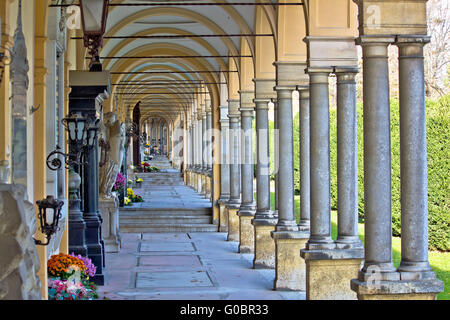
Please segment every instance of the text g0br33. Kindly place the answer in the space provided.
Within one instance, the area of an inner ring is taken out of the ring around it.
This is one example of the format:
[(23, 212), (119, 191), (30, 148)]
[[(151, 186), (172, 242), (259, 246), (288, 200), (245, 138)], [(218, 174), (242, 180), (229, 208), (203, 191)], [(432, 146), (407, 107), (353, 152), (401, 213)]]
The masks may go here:
[(269, 311), (268, 305), (226, 305), (224, 309), (225, 314), (230, 315), (266, 315), (270, 312)]

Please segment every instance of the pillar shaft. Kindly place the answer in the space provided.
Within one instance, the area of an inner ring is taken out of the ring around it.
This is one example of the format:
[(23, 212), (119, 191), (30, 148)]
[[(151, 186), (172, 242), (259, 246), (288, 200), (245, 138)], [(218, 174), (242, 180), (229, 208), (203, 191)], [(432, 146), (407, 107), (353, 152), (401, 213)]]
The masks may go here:
[(211, 110), (208, 110), (206, 114), (206, 123), (207, 127), (206, 131), (207, 137), (206, 135), (207, 153), (206, 157), (207, 165), (207, 170), (211, 170), (212, 168), (212, 119), (212, 114)]
[(230, 170), (230, 203), (240, 204), (240, 195), (241, 191), (240, 187), (239, 155), (240, 148), (239, 147), (239, 115), (232, 114), (234, 115), (229, 115), (230, 119), (230, 137), (229, 137), (231, 157)]
[(299, 128), (300, 140), (300, 222), (299, 224), (301, 229), (309, 231), (310, 227), (310, 114), (309, 89), (303, 89), (299, 90), (300, 100), (299, 106), (300, 130)]
[(241, 147), (240, 145), (242, 163), (241, 164), (241, 175), (242, 197), (241, 211), (246, 210), (253, 210), (254, 204), (253, 181), (254, 175), (253, 152), (253, 135), (252, 126), (253, 108), (241, 108)]
[(275, 169), (274, 167), (275, 177), (274, 183), (275, 185), (275, 203), (274, 207), (275, 209), (275, 213), (274, 211), (275, 216), (278, 216), (279, 199), (278, 198), (279, 191), (278, 187), (279, 183), (278, 176), (279, 178), (279, 129), (277, 112), (278, 110), (278, 103), (277, 99), (272, 99), (274, 106), (274, 159), (274, 163)]
[(230, 168), (228, 159), (229, 157), (229, 139), (230, 135), (229, 130), (229, 119), (220, 119), (221, 127), (221, 164), (221, 199), (226, 200), (230, 197)]
[(293, 124), (292, 101), (292, 92), (295, 88), (287, 87), (276, 87), (278, 103), (277, 115), (277, 119), (279, 131), (279, 163), (278, 176), (279, 182), (277, 186), (279, 190), (278, 197), (279, 204), (278, 213), (278, 222), (276, 227), (276, 231), (298, 231), (298, 227), (295, 220), (294, 207), (294, 173), (293, 150)]
[(257, 186), (257, 209), (255, 218), (267, 218), (272, 217), (270, 197), (270, 162), (269, 139), (269, 127), (268, 112), (269, 108), (267, 104), (271, 101), (267, 99), (255, 99), (256, 107), (256, 127), (257, 149), (257, 170), (256, 174)]
[(329, 113), (329, 89), (328, 78), (331, 70), (313, 70), (309, 69), (310, 81), (310, 188), (311, 209), (310, 236), (307, 247), (309, 249), (330, 249), (335, 246), (331, 238), (330, 197), (330, 136)]
[(337, 192), (338, 204), (338, 233), (337, 242), (338, 246), (362, 247), (358, 234), (358, 182), (357, 131), (356, 96), (356, 86), (355, 77), (358, 71), (356, 68), (340, 68), (335, 71), (337, 78), (337, 184), (338, 188)]
[(407, 271), (418, 272), (431, 270), (428, 260), (428, 211), (427, 162), (426, 128), (424, 74), (423, 45), (429, 41), (428, 37), (397, 38), (397, 43), (399, 50), (400, 118), (401, 200), (401, 230), (402, 234), (401, 245), (401, 263), (398, 271)]
[(197, 149), (196, 151), (198, 152), (197, 156), (197, 160), (198, 168), (201, 169), (203, 165), (203, 156), (202, 158), (203, 150), (203, 145), (202, 141), (203, 127), (202, 118), (200, 114), (198, 115), (197, 124)]
[(392, 234), (391, 193), (391, 158), (390, 135), (390, 111), (389, 90), (388, 45), (394, 40), (389, 38), (385, 40), (372, 40), (362, 41), (363, 53), (363, 79), (364, 85), (363, 89), (364, 117), (364, 166), (365, 170), (364, 179), (365, 207), (365, 264), (362, 272), (366, 272), (371, 265), (375, 265), (380, 272), (391, 272), (395, 271), (392, 261)]
[(206, 170), (207, 168), (208, 155), (207, 154), (208, 150), (207, 145), (207, 117), (206, 112), (203, 112), (202, 115), (202, 132), (201, 136), (202, 150), (201, 157), (202, 155), (202, 170)]

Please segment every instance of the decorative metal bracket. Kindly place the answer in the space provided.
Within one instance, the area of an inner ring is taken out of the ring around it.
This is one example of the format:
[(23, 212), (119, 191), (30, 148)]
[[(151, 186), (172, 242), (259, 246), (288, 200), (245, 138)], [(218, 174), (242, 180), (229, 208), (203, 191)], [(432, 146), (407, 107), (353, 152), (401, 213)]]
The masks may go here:
[(32, 114), (40, 109), (40, 105), (39, 104), (37, 108), (36, 108), (33, 106), (30, 107), (30, 114)]
[[(56, 150), (52, 151), (47, 157), (46, 161), (47, 167), (51, 170), (55, 171), (60, 170), (63, 164), (61, 160), (58, 156), (59, 155), (63, 156), (65, 159), (65, 168), (69, 170), (72, 165), (84, 165), (80, 161), (81, 152), (75, 153), (77, 154), (71, 153), (67, 154), (62, 152), (60, 147), (56, 145)], [(55, 156), (55, 158), (51, 159), (51, 158)]]

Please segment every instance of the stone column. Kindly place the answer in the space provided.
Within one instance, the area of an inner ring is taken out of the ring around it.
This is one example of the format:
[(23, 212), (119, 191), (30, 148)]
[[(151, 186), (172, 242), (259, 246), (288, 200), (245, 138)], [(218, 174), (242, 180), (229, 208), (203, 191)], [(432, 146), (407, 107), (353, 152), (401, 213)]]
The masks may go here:
[[(356, 87), (353, 82), (355, 70), (346, 68), (311, 67), (306, 70), (310, 76), (310, 207), (310, 236), (305, 249), (301, 250), (301, 256), (305, 259), (306, 267), (306, 291), (308, 300), (352, 300), (356, 298), (349, 285), (350, 281), (360, 270), (363, 253), (361, 245), (358, 246), (357, 225), (355, 234), (354, 224), (357, 219), (356, 187), (357, 169), (355, 169), (356, 153)], [(338, 245), (331, 239), (330, 174), (330, 134), (329, 111), (329, 90), (328, 77), (331, 72), (336, 72), (338, 76), (338, 158), (339, 195), (345, 195), (339, 198), (340, 207), (339, 216), (341, 227), (340, 244)]]
[(206, 150), (207, 148), (206, 157), (206, 176), (207, 180), (206, 191), (206, 198), (211, 199), (212, 189), (212, 182), (211, 184), (212, 176), (212, 114), (211, 105), (209, 100), (207, 100), (206, 119)]
[[(388, 258), (375, 250), (376, 243), (371, 242), (370, 251), (366, 252), (366, 260), (369, 253), (371, 258), (365, 265), (358, 278), (351, 281), (352, 289), (356, 291), (359, 299), (434, 300), (437, 294), (445, 289), (443, 283), (437, 279), (428, 262), (428, 222), (426, 144), (426, 128), (424, 82), (423, 47), (430, 39), (426, 36), (397, 36), (396, 44), (399, 48), (400, 112), (400, 150), (401, 186), (402, 256), (400, 265), (397, 273), (390, 271), (391, 264)], [(364, 52), (368, 51), (367, 59), (364, 63), (364, 77), (366, 77), (366, 64), (372, 73), (377, 66), (374, 57), (373, 50), (383, 45), (372, 41), (368, 41), (367, 37), (360, 37)], [(371, 223), (377, 223), (369, 240), (374, 241), (379, 240), (380, 236), (375, 233), (381, 227), (389, 223), (385, 220), (377, 220), (371, 217)], [(367, 88), (368, 99), (374, 99), (375, 92)], [(378, 250), (389, 249), (384, 247), (389, 243), (386, 238)], [(387, 73), (386, 59), (383, 54), (383, 70)], [(371, 216), (377, 213), (370, 211)], [(384, 87), (389, 86), (384, 83)], [(388, 125), (389, 117), (386, 121)]]
[(255, 87), (256, 121), (257, 155), (257, 170), (256, 174), (257, 188), (257, 209), (252, 223), (254, 227), (254, 253), (253, 268), (275, 268), (275, 243), (271, 236), (271, 232), (274, 231), (277, 220), (274, 213), (271, 209), (270, 188), (270, 165), (269, 120), (268, 115), (270, 98), (275, 95), (273, 88), (276, 80), (266, 79), (254, 79)]
[(219, 232), (228, 232), (228, 217), (226, 208), (226, 204), (229, 200), (230, 196), (230, 167), (228, 159), (229, 157), (229, 120), (227, 116), (228, 114), (228, 106), (220, 106), (220, 113), (221, 135), (221, 156), (220, 160), (221, 170), (221, 194), (219, 200), (218, 200), (220, 216), (219, 219)]
[(335, 73), (337, 77), (337, 173), (338, 225), (337, 248), (347, 249), (352, 248), (362, 249), (362, 245), (358, 235), (358, 162), (357, 125), (356, 102), (356, 87), (355, 76), (360, 71), (356, 68), (335, 68)]
[(203, 135), (203, 124), (202, 120), (203, 118), (201, 109), (198, 109), (197, 116), (197, 146), (196, 151), (198, 152), (197, 161), (197, 168), (196, 172), (197, 178), (197, 192), (200, 193), (202, 192), (202, 180), (203, 158), (203, 143), (202, 139)]
[(300, 100), (299, 103), (299, 130), (300, 138), (299, 136), (300, 154), (300, 220), (299, 227), (301, 231), (310, 231), (310, 112), (309, 93), (309, 89), (304, 87), (297, 88)]
[(239, 100), (229, 100), (229, 112), (228, 116), (230, 120), (230, 134), (229, 138), (230, 146), (230, 187), (230, 198), (227, 204), (228, 218), (228, 241), (239, 241), (239, 218), (237, 214), (241, 203), (241, 197), (239, 161), (239, 154), (240, 150), (239, 143), (240, 127)]
[(201, 177), (202, 181), (201, 194), (205, 196), (206, 198), (207, 194), (206, 188), (207, 182), (206, 183), (207, 177), (207, 125), (207, 115), (205, 110), (205, 104), (202, 104), (202, 111), (201, 115), (202, 127), (201, 138), (202, 148), (201, 159), (202, 157)]
[(277, 98), (270, 99), (274, 105), (274, 162), (275, 170), (274, 174), (275, 178), (274, 182), (275, 186), (275, 204), (274, 217), (278, 217), (279, 202), (278, 199), (279, 190), (278, 186), (279, 180), (278, 181), (279, 159), (279, 128), (277, 119), (278, 103)]
[(334, 243), (331, 238), (330, 195), (330, 148), (329, 103), (329, 87), (328, 78), (333, 69), (325, 69), (308, 70), (310, 77), (310, 163), (311, 161), (310, 174), (311, 215), (310, 230), (311, 234), (307, 244), (307, 249), (330, 249), (334, 248)]
[(426, 129), (424, 74), (423, 47), (429, 41), (429, 37), (420, 36), (418, 37), (398, 37), (396, 43), (399, 49), (400, 102), (400, 137), (401, 177), (401, 215), (402, 227), (401, 231), (402, 237), (401, 263), (398, 270), (406, 275), (432, 271), (428, 259), (428, 208)]
[(364, 130), (364, 166), (365, 170), (364, 181), (365, 205), (365, 259), (364, 266), (358, 277), (361, 281), (367, 281), (376, 272), (381, 280), (398, 280), (398, 275), (395, 271), (392, 260), (392, 225), (391, 202), (391, 159), (390, 136), (390, 111), (389, 88), (388, 45), (393, 42), (394, 38), (377, 38), (363, 37), (358, 40), (363, 48), (363, 62)]
[(276, 277), (274, 283), (275, 290), (304, 290), (305, 286), (305, 265), (299, 254), (300, 249), (303, 248), (306, 241), (310, 233), (300, 231), (295, 218), (294, 207), (294, 166), (293, 143), (293, 126), (292, 93), (296, 86), (277, 86), (275, 89), (277, 93), (278, 106), (277, 111), (277, 119), (279, 131), (279, 163), (278, 176), (279, 182), (278, 186), (279, 190), (278, 197), (279, 204), (278, 211), (278, 221), (272, 236), (275, 242), (276, 266)]
[(252, 123), (254, 111), (254, 107), (253, 102), (254, 92), (250, 91), (240, 91), (241, 98), (240, 102), (241, 126), (241, 161), (242, 159), (241, 170), (242, 202), (238, 213), (240, 221), (240, 234), (239, 253), (252, 253), (254, 250), (254, 230), (251, 223), (256, 211), (256, 205), (254, 199), (253, 184), (254, 174), (253, 151), (253, 130)]
[(197, 148), (197, 115), (195, 111), (193, 112), (192, 123), (192, 158), (193, 162), (192, 163), (190, 176), (191, 178), (191, 187), (196, 190), (197, 183), (196, 174), (196, 169), (198, 164), (197, 157), (198, 159)]

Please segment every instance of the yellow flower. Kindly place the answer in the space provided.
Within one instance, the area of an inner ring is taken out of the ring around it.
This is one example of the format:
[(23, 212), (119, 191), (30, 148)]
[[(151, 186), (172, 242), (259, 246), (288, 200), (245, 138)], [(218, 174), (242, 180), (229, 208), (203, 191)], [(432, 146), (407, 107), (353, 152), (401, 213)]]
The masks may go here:
[(132, 198), (134, 197), (134, 192), (131, 188), (127, 188), (127, 197)]

